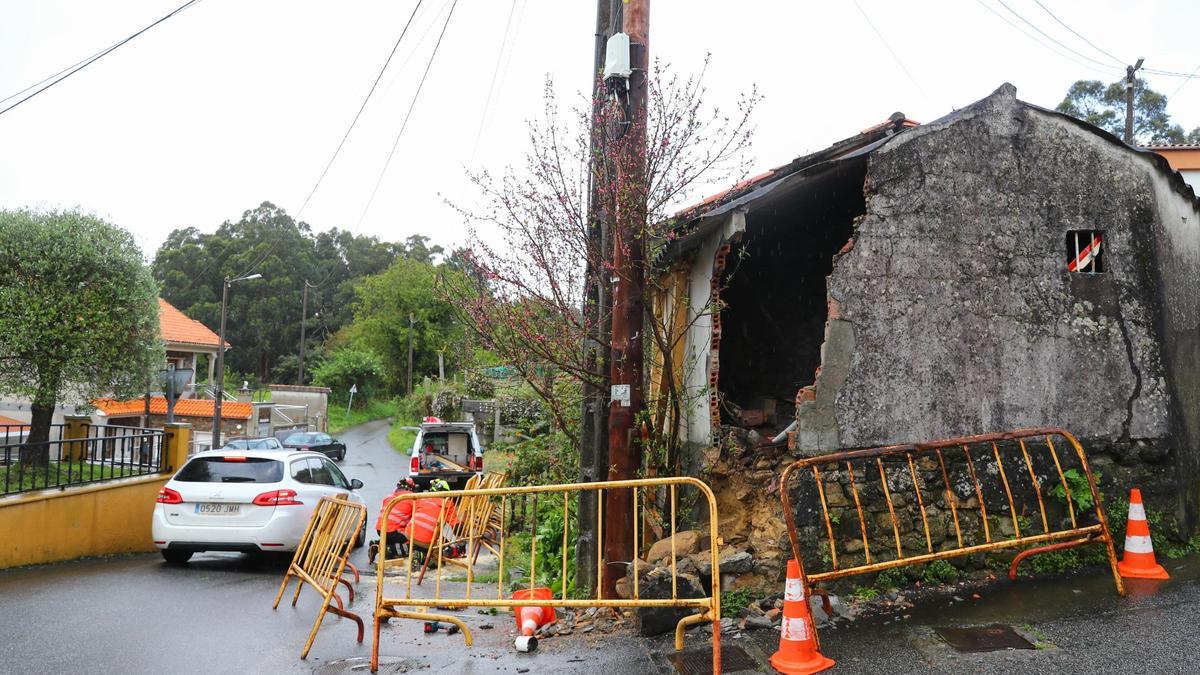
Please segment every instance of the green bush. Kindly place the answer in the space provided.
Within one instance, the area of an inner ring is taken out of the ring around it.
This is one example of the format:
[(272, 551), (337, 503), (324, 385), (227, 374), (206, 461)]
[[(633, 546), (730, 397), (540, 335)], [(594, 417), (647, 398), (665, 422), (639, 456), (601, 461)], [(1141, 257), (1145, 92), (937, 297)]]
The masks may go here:
[(879, 573), (875, 580), (874, 586), (881, 590), (886, 591), (900, 588), (906, 584), (907, 580), (903, 572), (900, 568), (890, 568)]
[[(1070, 490), (1071, 498), (1078, 512), (1087, 511), (1094, 507), (1094, 502), (1089, 484), (1085, 475), (1073, 468), (1065, 471), (1063, 475)], [(1066, 490), (1060, 481), (1049, 490), (1049, 494), (1054, 497), (1061, 503), (1066, 504), (1067, 500)], [(1101, 478), (1101, 474), (1098, 472), (1094, 474), (1097, 484)]]
[(721, 594), (721, 613), (725, 616), (735, 617), (744, 609), (749, 606), (751, 599), (751, 591), (748, 587), (730, 591), (723, 591)]
[(331, 388), (330, 401), (344, 403), (348, 401), (350, 388), (355, 385), (358, 389), (353, 402), (355, 407), (366, 408), (380, 386), (384, 372), (382, 363), (378, 356), (371, 352), (353, 348), (342, 348), (331, 353), (313, 372), (314, 384)]
[(921, 578), (923, 582), (931, 584), (937, 584), (956, 581), (960, 578), (960, 573), (958, 569), (948, 562), (944, 560), (936, 560), (927, 564), (922, 571)]
[(878, 596), (880, 592), (877, 588), (860, 586), (855, 588), (852, 594), (854, 598), (860, 601), (867, 602)]
[(465, 393), (468, 398), (477, 399), (492, 399), (495, 395), (496, 389), (493, 380), (479, 373), (471, 373), (466, 377), (465, 386)]

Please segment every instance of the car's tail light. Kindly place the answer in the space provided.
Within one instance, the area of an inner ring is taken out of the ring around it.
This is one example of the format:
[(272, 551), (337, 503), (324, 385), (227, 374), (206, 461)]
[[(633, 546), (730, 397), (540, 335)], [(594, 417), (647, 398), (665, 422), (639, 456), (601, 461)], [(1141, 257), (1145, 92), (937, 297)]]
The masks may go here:
[(304, 503), (295, 499), (297, 493), (289, 488), (261, 493), (252, 500), (253, 505), (266, 506), (300, 505)]
[(414, 456), (411, 458), (410, 471), (411, 474), (415, 474), (419, 472), (420, 468), (420, 461), (418, 456)]
[(476, 462), (476, 471), (480, 472), (484, 472), (484, 459), (482, 455), (475, 458)]
[(183, 502), (183, 499), (180, 493), (170, 488), (163, 486), (160, 490), (156, 498), (156, 503), (171, 504), (178, 504)]
[(226, 462), (246, 462), (247, 458), (244, 456), (226, 456), (221, 459)]

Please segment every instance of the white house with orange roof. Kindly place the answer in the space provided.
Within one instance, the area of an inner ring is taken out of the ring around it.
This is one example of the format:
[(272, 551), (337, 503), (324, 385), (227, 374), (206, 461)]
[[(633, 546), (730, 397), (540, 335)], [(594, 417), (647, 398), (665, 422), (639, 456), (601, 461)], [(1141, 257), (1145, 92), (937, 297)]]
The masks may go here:
[[(215, 360), (220, 344), (219, 336), (202, 323), (189, 317), (164, 299), (159, 298), (159, 319), (161, 336), (165, 343), (168, 364), (173, 363), (176, 368), (190, 368), (194, 371), (190, 384), (194, 387), (200, 359), (204, 355), (208, 374), (206, 382), (212, 383), (215, 369)], [(229, 342), (225, 342), (225, 349), (229, 348)]]
[(1200, 192), (1200, 144), (1174, 144), (1172, 145), (1158, 145), (1144, 146), (1143, 149), (1151, 151), (1165, 158), (1172, 169), (1180, 173), (1186, 183), (1192, 187), (1194, 191)]
[[(221, 345), (219, 336), (203, 324), (189, 317), (164, 299), (158, 298), (160, 333), (165, 345), (167, 364), (173, 364), (177, 368), (191, 368), (193, 373), (188, 387), (175, 405), (174, 413), (177, 421), (192, 424), (197, 445), (204, 446), (211, 436), (214, 407), (214, 402), (211, 398), (198, 395), (196, 374), (201, 366), (201, 356), (208, 374), (206, 382), (213, 382), (216, 356)], [(124, 400), (102, 398), (91, 401), (96, 410), (94, 420), (97, 424), (155, 428), (162, 427), (167, 418), (167, 401), (165, 396), (150, 394), (136, 399)], [(243, 435), (249, 429), (253, 406), (249, 402), (225, 401), (222, 408), (222, 436)]]

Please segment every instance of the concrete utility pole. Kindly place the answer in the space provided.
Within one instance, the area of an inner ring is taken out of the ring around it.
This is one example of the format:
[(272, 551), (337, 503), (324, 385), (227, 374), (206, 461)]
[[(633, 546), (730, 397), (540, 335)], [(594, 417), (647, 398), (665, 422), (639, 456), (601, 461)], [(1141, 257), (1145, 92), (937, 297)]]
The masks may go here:
[[(625, 128), (618, 168), (620, 200), (613, 239), (613, 263), (616, 279), (613, 296), (611, 385), (612, 397), (608, 424), (610, 480), (634, 479), (642, 465), (642, 447), (635, 416), (643, 410), (643, 371), (646, 195), (645, 154), (650, 0), (626, 0), (623, 12), (623, 31), (629, 36), (631, 73), (629, 77)], [(614, 597), (616, 581), (625, 574), (624, 566), (613, 563), (631, 561), (633, 556), (632, 490), (609, 490), (605, 502), (604, 591), (606, 596)]]
[(317, 287), (306, 280), (304, 282), (302, 300), (302, 312), (300, 338), (299, 353), (299, 365), (298, 370), (297, 385), (304, 385), (306, 327), (307, 311), (308, 289)]
[(410, 313), (409, 318), (408, 347), (408, 361), (407, 384), (407, 390), (406, 394), (410, 396), (413, 392), (413, 333), (415, 322), (415, 318), (414, 314)]
[[(597, 0), (593, 66), (591, 71), (593, 116), (589, 142), (592, 155), (589, 170), (589, 186), (587, 234), (589, 256), (587, 260), (585, 298), (581, 310), (589, 327), (585, 345), (585, 367), (592, 372), (605, 374), (600, 383), (584, 382), (581, 412), (579, 483), (607, 480), (609, 470), (607, 433), (609, 389), (607, 378), (610, 368), (609, 358), (611, 299), (609, 275), (602, 262), (610, 257), (611, 214), (605, 209), (600, 190), (604, 183), (601, 177), (606, 171), (602, 161), (597, 161), (604, 149), (605, 129), (597, 123), (603, 101), (601, 76), (605, 66), (606, 44), (609, 38), (621, 28), (621, 0)], [(576, 570), (596, 570), (601, 546), (597, 524), (598, 493), (583, 490), (579, 496), (577, 511), (580, 525), (576, 548)], [(591, 574), (577, 574), (576, 587), (585, 593), (595, 592)]]
[(1126, 101), (1127, 105), (1124, 141), (1129, 145), (1133, 145), (1134, 139), (1134, 92), (1136, 80), (1135, 73), (1142, 68), (1144, 58), (1139, 58), (1135, 65), (1127, 66), (1127, 72), (1125, 85), (1126, 91)]

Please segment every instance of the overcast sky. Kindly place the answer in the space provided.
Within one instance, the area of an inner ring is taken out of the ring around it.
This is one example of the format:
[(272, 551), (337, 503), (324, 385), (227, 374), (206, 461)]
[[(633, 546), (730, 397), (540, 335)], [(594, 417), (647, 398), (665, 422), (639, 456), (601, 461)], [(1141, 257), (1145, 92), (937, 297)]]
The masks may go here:
[[(295, 214), (339, 141), (417, 0), (203, 0), (93, 65), (0, 118), (0, 208), (79, 206), (130, 229), (149, 258), (171, 229), (192, 225), (207, 232), (267, 199)], [(896, 110), (926, 122), (984, 96), (1006, 81), (1015, 84), (1020, 99), (1053, 108), (1075, 79), (1118, 80), (1124, 69), (1055, 21), (1035, 0), (1003, 0), (1021, 17), (1079, 54), (1053, 44), (995, 0), (885, 1), (654, 0), (651, 12), (651, 55), (686, 73), (698, 69), (706, 52), (713, 54), (707, 81), (712, 102), (727, 102), (754, 83), (765, 97), (756, 115), (755, 168), (770, 168), (880, 122)], [(419, 232), (444, 245), (464, 244), (467, 229), (443, 198), (470, 205), (475, 194), (464, 178), (465, 166), (496, 168), (519, 162), (525, 146), (524, 121), (540, 113), (542, 84), (549, 74), (566, 100), (589, 88), (596, 2), (586, 0), (460, 0), (377, 199), (361, 218), (452, 0), (424, 0), (407, 36), (354, 134), (302, 217), (318, 230), (337, 226), (395, 241)], [(115, 42), (172, 10), (184, 0), (0, 0), (0, 98), (9, 95)], [(1200, 3), (1193, 0), (1129, 2), (1040, 0), (1064, 24), (1123, 62), (1145, 57), (1147, 67), (1190, 74), (1200, 66)], [(1170, 96), (1169, 113), (1187, 129), (1200, 125), (1200, 82), (1150, 73), (1150, 86)], [(489, 85), (497, 71), (496, 88), (488, 104)]]

